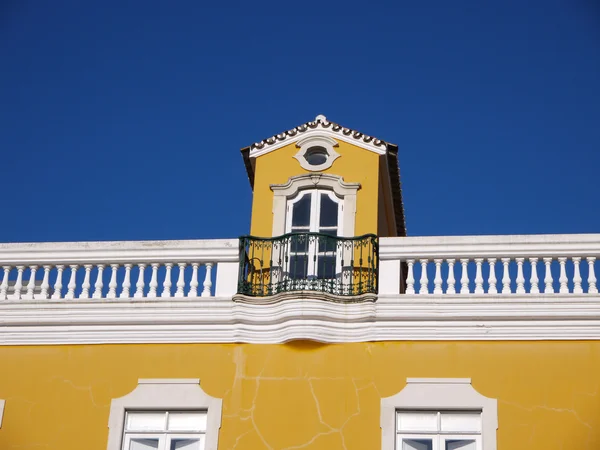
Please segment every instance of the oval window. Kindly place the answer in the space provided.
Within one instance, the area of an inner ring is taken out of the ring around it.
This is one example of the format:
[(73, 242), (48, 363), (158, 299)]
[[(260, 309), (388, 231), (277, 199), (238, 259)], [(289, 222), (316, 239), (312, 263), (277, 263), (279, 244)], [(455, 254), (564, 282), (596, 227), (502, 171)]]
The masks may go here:
[(324, 147), (316, 146), (308, 149), (304, 156), (305, 160), (307, 161), (309, 165), (313, 166), (317, 166), (326, 163), (328, 158), (328, 152)]

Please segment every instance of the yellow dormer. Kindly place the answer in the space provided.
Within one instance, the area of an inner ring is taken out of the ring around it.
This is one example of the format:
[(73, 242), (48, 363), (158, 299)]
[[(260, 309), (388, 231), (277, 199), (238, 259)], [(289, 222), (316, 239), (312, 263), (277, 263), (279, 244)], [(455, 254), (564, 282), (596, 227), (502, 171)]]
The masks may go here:
[(397, 153), (398, 146), (328, 121), (322, 114), (312, 121), (242, 149), (245, 164), (253, 191), (253, 202), (250, 234), (254, 236), (273, 237), (307, 228), (314, 232), (325, 231), (330, 234), (335, 227), (337, 236), (351, 237), (372, 234), (382, 237), (406, 235)]
[(378, 237), (406, 236), (397, 155), (397, 146), (334, 123), (319, 115), (315, 120), (264, 140), (242, 150), (249, 178), (254, 191), (251, 226), (251, 236), (242, 237), (240, 243), (241, 266), (238, 293), (252, 297), (262, 297), (301, 291), (310, 291), (335, 297), (371, 299), (378, 291)]

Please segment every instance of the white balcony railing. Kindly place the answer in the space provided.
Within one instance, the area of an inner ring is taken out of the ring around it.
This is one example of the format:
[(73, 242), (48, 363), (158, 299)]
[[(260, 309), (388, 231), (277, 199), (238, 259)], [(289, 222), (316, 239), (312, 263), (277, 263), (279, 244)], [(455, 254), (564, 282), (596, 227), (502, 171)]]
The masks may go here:
[(225, 240), (149, 241), (109, 242), (22, 243), (0, 244), (0, 273), (2, 280), (0, 284), (0, 300), (138, 299), (225, 296), (235, 294), (238, 265), (238, 239)]
[(567, 235), (455, 236), (388, 238), (380, 238), (379, 247), (380, 261), (379, 294), (475, 294), (479, 295), (494, 294), (587, 294), (598, 295), (598, 290), (596, 274), (598, 270), (597, 262), (600, 258), (600, 234), (575, 234)]

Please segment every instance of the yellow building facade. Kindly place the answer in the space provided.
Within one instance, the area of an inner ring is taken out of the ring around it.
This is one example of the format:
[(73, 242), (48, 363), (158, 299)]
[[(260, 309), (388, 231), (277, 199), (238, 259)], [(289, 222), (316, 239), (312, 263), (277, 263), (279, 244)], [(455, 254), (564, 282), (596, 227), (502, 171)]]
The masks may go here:
[[(53, 257), (50, 251), (5, 245), (0, 251), (5, 270), (3, 298), (0, 302), (0, 399), (4, 400), (0, 415), (0, 449), (116, 449), (323, 450), (463, 450), (600, 449), (600, 349), (593, 268), (598, 236), (581, 238), (589, 252), (572, 258), (580, 273), (566, 271), (571, 292), (560, 292), (562, 276), (559, 272), (546, 288), (556, 285), (556, 293), (536, 292), (539, 276), (523, 276), (519, 257), (510, 260), (515, 293), (476, 292), (485, 282), (501, 288), (503, 275), (491, 276), (512, 254), (509, 245), (489, 274), (480, 270), (482, 257), (465, 257), (462, 250), (452, 250), (457, 258), (443, 254), (458, 245), (451, 238), (439, 243), (440, 259), (431, 253), (392, 259), (393, 246), (427, 245), (407, 238), (397, 162), (397, 146), (337, 125), (320, 116), (311, 122), (242, 150), (254, 195), (249, 243), (253, 253), (241, 244), (239, 258), (208, 266), (204, 283), (184, 280), (195, 266), (190, 252), (181, 257), (187, 265), (166, 257), (164, 267), (182, 274), (172, 282), (172, 297), (160, 296), (150, 275), (162, 276), (163, 265), (153, 273), (152, 256), (140, 256), (141, 273), (136, 284), (132, 268), (113, 255), (116, 264), (102, 264), (99, 277), (104, 297), (93, 298), (93, 244), (71, 257), (74, 275), (58, 288), (59, 295), (44, 292), (43, 268)], [(170, 429), (172, 416), (197, 411), (209, 416), (197, 425)], [(215, 318), (230, 335), (194, 318), (202, 313), (202, 301)], [(235, 293), (225, 294), (226, 272), (235, 270)], [(356, 238), (375, 234), (375, 244), (361, 249)], [(469, 269), (459, 277), (451, 276), (453, 260)], [(151, 418), (166, 411), (169, 415), (163, 425), (153, 425)], [(481, 243), (491, 255), (484, 262), (496, 258), (492, 245)], [(470, 270), (466, 294), (458, 292)], [(532, 250), (534, 257), (543, 260), (546, 250)], [(260, 289), (253, 289), (260, 272)], [(530, 291), (519, 294), (522, 283)], [(412, 291), (420, 281), (421, 293)]]

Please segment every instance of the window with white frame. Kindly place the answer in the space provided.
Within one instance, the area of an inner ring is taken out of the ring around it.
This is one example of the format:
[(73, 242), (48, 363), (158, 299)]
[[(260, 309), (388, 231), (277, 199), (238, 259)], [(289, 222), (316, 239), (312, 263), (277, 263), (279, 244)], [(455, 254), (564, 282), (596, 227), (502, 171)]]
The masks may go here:
[(205, 450), (205, 437), (207, 425), (207, 411), (126, 411), (123, 444), (123, 450)]
[(381, 400), (381, 411), (380, 424), (382, 432), (382, 450), (496, 450), (496, 432), (498, 425), (497, 400), (483, 396), (472, 387), (470, 379), (454, 378), (408, 378), (406, 387), (396, 394)]
[[(314, 278), (319, 279), (332, 278), (339, 272), (336, 241), (326, 236), (331, 236), (335, 237), (341, 234), (341, 219), (343, 212), (343, 204), (342, 199), (338, 198), (332, 190), (311, 189), (302, 191), (288, 202), (286, 218), (286, 233), (298, 233), (302, 235), (291, 236), (287, 258), (289, 265), (286, 271), (292, 279), (306, 279)], [(318, 233), (325, 236), (307, 236), (306, 233)]]
[(136, 388), (125, 396), (112, 400), (110, 409), (109, 424), (108, 450), (217, 450), (219, 430), (221, 423), (222, 400), (208, 395), (200, 387), (198, 379), (140, 379)]
[(396, 450), (481, 450), (481, 411), (414, 411), (398, 410), (396, 418), (397, 433)]

